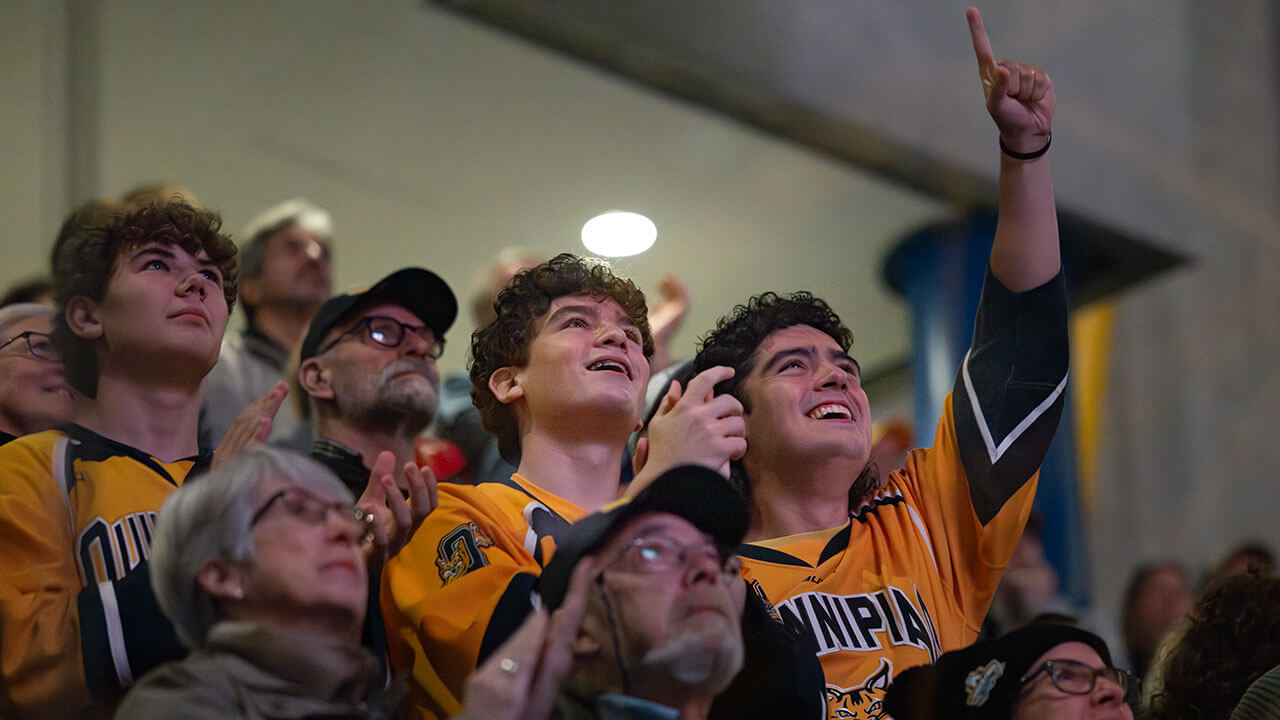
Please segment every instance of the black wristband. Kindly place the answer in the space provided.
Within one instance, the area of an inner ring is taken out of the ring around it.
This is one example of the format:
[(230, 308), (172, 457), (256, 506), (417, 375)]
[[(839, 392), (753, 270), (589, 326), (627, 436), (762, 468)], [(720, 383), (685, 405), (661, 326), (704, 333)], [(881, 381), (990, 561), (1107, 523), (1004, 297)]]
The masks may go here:
[(998, 139), (1000, 150), (1006, 155), (1012, 158), (1020, 160), (1029, 160), (1037, 158), (1045, 154), (1048, 150), (1052, 142), (1052, 133), (1049, 132), (1044, 146), (1037, 150), (1028, 153), (1018, 152), (1011, 149), (1005, 145), (1002, 139)]

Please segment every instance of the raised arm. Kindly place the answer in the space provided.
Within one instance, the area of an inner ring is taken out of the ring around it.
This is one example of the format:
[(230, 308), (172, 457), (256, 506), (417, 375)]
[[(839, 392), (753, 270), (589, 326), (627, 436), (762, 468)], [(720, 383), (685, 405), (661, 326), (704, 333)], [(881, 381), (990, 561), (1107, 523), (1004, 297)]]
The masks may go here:
[(1041, 68), (1009, 60), (996, 61), (980, 13), (970, 6), (966, 13), (987, 108), (998, 129), (1001, 153), (998, 224), (990, 260), (992, 271), (1011, 291), (1021, 292), (1037, 287), (1054, 277), (1060, 270), (1059, 238), (1049, 159), (1045, 152), (1050, 144), (1054, 101), (1053, 86), (1048, 74)]

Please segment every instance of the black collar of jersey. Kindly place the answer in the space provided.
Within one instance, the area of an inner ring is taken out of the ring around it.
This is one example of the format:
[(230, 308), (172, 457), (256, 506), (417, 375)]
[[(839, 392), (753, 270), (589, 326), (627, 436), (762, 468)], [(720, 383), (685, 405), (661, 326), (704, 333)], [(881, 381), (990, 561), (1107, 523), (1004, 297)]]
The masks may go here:
[(4, 431), (0, 431), (0, 445), (3, 445), (19, 437), (8, 433)]
[(356, 497), (360, 496), (367, 487), (371, 471), (365, 464), (361, 455), (328, 438), (316, 438), (310, 447), (309, 455), (331, 470)]
[(746, 558), (776, 564), (809, 567), (817, 567), (846, 548), (851, 534), (852, 520), (848, 523), (835, 534), (824, 547), (816, 564), (811, 564), (786, 552), (758, 545), (744, 543), (737, 548), (737, 555)]
[(850, 512), (850, 521), (827, 542), (820, 555), (816, 566), (794, 556), (779, 550), (746, 543), (739, 546), (737, 554), (742, 557), (777, 564), (810, 567), (817, 567), (847, 547), (854, 522), (866, 523), (868, 516), (878, 513), (880, 507), (900, 504), (904, 501), (901, 495), (896, 493), (877, 496), (863, 503), (857, 512)]
[[(102, 461), (112, 457), (127, 457), (151, 469), (176, 487), (180, 485), (158, 460), (146, 452), (99, 434), (76, 423), (66, 423), (56, 428), (77, 443), (75, 454), (82, 461)], [(193, 465), (187, 474), (186, 478), (193, 478), (209, 470), (212, 458), (212, 451), (202, 449), (197, 455), (180, 459), (193, 461)]]

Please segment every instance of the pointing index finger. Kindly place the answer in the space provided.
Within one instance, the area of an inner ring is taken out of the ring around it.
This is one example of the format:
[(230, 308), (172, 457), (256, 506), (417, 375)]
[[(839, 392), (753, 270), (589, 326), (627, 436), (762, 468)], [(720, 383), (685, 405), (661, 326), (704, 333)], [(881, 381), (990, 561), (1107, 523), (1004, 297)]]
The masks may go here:
[(993, 51), (980, 14), (976, 8), (970, 6), (966, 11), (966, 15), (970, 29), (974, 51), (979, 67), (980, 73), (985, 81), (996, 64)]

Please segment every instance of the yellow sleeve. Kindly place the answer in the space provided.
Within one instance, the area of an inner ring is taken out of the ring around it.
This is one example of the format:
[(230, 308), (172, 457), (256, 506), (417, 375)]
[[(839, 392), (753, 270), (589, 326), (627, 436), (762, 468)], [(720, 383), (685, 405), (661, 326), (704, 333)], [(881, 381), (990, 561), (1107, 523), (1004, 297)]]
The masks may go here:
[(427, 718), (444, 718), (461, 712), (464, 681), (475, 668), (483, 645), (500, 641), (529, 612), (529, 593), (541, 567), (524, 545), (527, 528), (517, 506), (507, 507), (485, 495), (480, 487), (441, 485), (440, 502), (405, 548), (384, 567), (381, 597), (388, 638), (388, 650), (393, 673), (411, 672), (410, 702)]
[(0, 570), (0, 671), (3, 677), (0, 717), (72, 717), (92, 702), (85, 684), (76, 603), (82, 584), (74, 556), (74, 543), (65, 489), (57, 486), (50, 473), (51, 458), (45, 443), (32, 442), (43, 435), (16, 440), (0, 448)]
[(973, 506), (969, 485), (959, 453), (953, 416), (952, 396), (948, 394), (932, 448), (911, 452), (904, 472), (895, 471), (893, 478), (911, 498), (910, 503), (918, 508), (930, 540), (941, 580), (951, 593), (950, 600), (962, 614), (974, 639), (989, 607), (996, 588), (1016, 546), (1031, 510), (1039, 473), (1032, 475), (1003, 505), (990, 521), (982, 524)]

